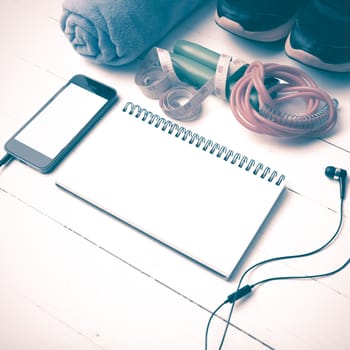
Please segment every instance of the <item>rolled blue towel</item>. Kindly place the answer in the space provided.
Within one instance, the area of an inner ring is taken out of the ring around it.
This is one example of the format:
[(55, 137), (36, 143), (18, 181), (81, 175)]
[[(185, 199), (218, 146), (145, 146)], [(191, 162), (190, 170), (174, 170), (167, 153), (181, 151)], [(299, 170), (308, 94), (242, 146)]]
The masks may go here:
[(63, 0), (63, 11), (60, 22), (61, 27), (66, 36), (78, 53), (87, 57), (97, 63), (117, 66), (131, 62), (156, 43), (180, 21), (190, 14), (202, 1), (197, 0), (84, 0)]

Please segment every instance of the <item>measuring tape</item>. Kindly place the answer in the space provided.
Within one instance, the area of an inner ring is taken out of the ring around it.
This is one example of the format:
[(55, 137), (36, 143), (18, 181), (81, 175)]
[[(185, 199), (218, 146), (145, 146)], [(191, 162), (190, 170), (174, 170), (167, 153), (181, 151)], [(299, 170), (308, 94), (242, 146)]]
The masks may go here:
[[(225, 100), (227, 99), (226, 94), (226, 86), (227, 78), (244, 65), (245, 63), (239, 60), (234, 60), (229, 56), (224, 54), (219, 56), (213, 76), (198, 89), (196, 89), (180, 80), (175, 71), (170, 52), (160, 48), (154, 47), (147, 55), (136, 74), (135, 78), (135, 82), (146, 96), (153, 99), (159, 99), (159, 103), (161, 108), (166, 115), (174, 119), (184, 121), (189, 121), (197, 118), (200, 114), (202, 102), (210, 95), (213, 94)], [(193, 64), (199, 66), (198, 62), (193, 61)]]

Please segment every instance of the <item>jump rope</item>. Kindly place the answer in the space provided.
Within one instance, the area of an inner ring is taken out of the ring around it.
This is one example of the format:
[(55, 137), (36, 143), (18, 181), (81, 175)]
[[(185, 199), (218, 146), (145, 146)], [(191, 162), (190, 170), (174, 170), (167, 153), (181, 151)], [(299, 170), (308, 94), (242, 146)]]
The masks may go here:
[[(303, 71), (295, 67), (271, 63), (253, 62), (249, 64), (225, 55), (221, 55), (204, 47), (181, 39), (176, 44), (172, 53), (158, 48), (151, 49), (135, 77), (135, 82), (149, 98), (160, 99), (160, 105), (164, 113), (174, 119), (188, 121), (198, 117), (201, 104), (211, 93), (229, 101), (230, 107), (234, 116), (243, 126), (252, 131), (273, 136), (296, 137), (304, 136), (311, 137), (320, 137), (330, 132), (336, 124), (338, 101), (330, 97), (328, 93), (318, 87), (314, 80)], [(257, 268), (273, 262), (308, 257), (320, 252), (332, 244), (340, 234), (343, 224), (343, 208), (347, 175), (346, 170), (328, 166), (325, 171), (327, 178), (339, 180), (340, 189), (340, 199), (339, 222), (334, 234), (320, 247), (311, 251), (299, 254), (274, 257), (255, 263), (242, 273), (235, 291), (210, 314), (205, 333), (205, 350), (207, 350), (210, 326), (213, 319), (226, 304), (231, 304), (222, 337), (218, 349), (222, 349), (233, 314), (234, 308), (238, 300), (250, 294), (258, 286), (274, 281), (289, 280), (316, 279), (337, 274), (350, 264), (350, 257), (343, 265), (329, 272), (309, 275), (291, 275), (271, 277), (241, 287), (248, 274)], [(304, 103), (305, 111), (301, 113), (292, 113), (285, 110), (284, 106), (300, 100)]]
[[(233, 58), (227, 55), (221, 55), (207, 48), (185, 40), (178, 40), (172, 52), (156, 48), (152, 50), (143, 62), (135, 78), (135, 82), (149, 98), (160, 99), (160, 105), (164, 113), (174, 119), (188, 121), (198, 117), (201, 104), (208, 95), (214, 94), (228, 101), (234, 117), (245, 127), (255, 132), (275, 136), (297, 137), (301, 136), (318, 137), (325, 135), (335, 126), (337, 118), (337, 100), (330, 97), (328, 93), (318, 87), (314, 80), (303, 71), (295, 67), (271, 63), (253, 62), (249, 64)], [(303, 113), (296, 113), (289, 111), (293, 105), (303, 109)]]

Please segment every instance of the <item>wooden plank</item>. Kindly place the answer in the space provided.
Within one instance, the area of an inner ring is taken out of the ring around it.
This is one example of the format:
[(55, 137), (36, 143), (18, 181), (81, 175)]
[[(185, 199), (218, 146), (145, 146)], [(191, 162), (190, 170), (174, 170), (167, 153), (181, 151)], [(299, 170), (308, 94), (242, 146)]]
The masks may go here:
[[(202, 349), (203, 345), (205, 328), (209, 313), (194, 302), (168, 288), (159, 281), (126, 263), (92, 243), (73, 233), (68, 229), (0, 190), (0, 204), (2, 216), (0, 271), (4, 288), (0, 290), (1, 321), (0, 334), (4, 335), (0, 340), (1, 347), (5, 349), (19, 349), (25, 343), (36, 349), (72, 349), (76, 348), (97, 349), (162, 349)], [(228, 339), (228, 344), (239, 344), (242, 349), (266, 349), (267, 347), (252, 337), (233, 329)], [(210, 342), (214, 345), (223, 328), (223, 322), (214, 323)], [(12, 216), (15, 212), (17, 216), (17, 220)]]

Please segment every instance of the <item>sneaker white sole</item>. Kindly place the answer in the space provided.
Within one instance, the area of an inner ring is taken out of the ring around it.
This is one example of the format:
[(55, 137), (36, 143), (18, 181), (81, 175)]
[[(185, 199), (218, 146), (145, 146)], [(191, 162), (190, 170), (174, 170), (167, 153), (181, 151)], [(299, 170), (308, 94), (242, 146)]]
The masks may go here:
[(285, 46), (285, 51), (287, 55), (291, 58), (296, 60), (306, 65), (310, 66), (324, 70), (336, 72), (350, 72), (350, 62), (339, 64), (330, 64), (323, 61), (319, 58), (307, 52), (300, 49), (295, 49), (291, 46), (290, 39), (290, 33), (286, 39)]
[(295, 21), (295, 17), (293, 17), (286, 22), (282, 25), (271, 30), (265, 31), (257, 31), (257, 32), (245, 30), (239, 23), (232, 20), (224, 16), (220, 17), (218, 16), (217, 11), (215, 15), (215, 20), (218, 25), (224, 29), (229, 31), (240, 36), (251, 40), (265, 42), (271, 42), (278, 41), (286, 37), (289, 33)]

